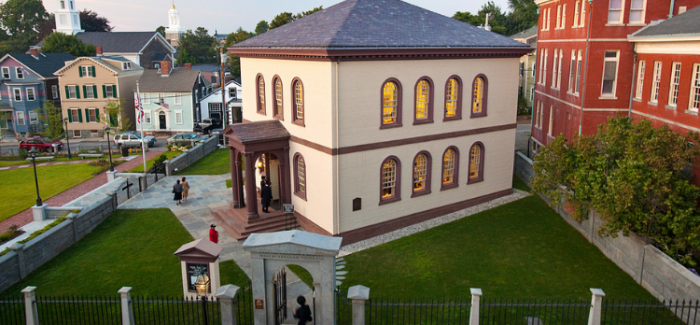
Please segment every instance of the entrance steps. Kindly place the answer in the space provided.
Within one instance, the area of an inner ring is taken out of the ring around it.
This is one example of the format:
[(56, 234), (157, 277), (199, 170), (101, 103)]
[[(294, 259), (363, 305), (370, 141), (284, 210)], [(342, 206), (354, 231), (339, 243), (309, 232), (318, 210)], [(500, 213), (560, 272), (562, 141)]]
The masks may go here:
[(292, 215), (277, 211), (270, 208), (271, 213), (263, 213), (259, 204), (259, 212), (260, 218), (254, 219), (249, 221), (246, 216), (247, 208), (233, 209), (231, 208), (216, 210), (211, 213), (214, 218), (232, 237), (238, 241), (248, 238), (251, 233), (264, 233), (281, 231), (295, 229), (299, 227), (295, 217)]

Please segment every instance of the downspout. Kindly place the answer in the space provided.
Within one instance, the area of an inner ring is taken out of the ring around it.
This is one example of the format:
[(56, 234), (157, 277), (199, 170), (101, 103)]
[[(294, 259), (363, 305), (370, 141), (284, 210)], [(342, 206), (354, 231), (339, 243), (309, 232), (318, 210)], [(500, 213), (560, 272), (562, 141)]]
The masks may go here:
[(589, 17), (587, 29), (586, 48), (585, 60), (584, 61), (585, 63), (584, 80), (582, 84), (583, 87), (581, 96), (581, 105), (579, 125), (579, 136), (582, 136), (583, 115), (585, 100), (588, 70), (589, 52), (590, 39), (591, 25), (591, 20), (593, 13), (593, 7), (592, 9), (593, 0), (588, 0), (589, 4), (590, 4), (591, 8), (589, 12)]
[[(339, 235), (340, 233), (340, 227), (339, 223), (340, 219), (340, 204), (339, 199), (340, 195), (339, 184), (339, 155), (337, 154), (332, 156), (335, 160), (335, 211), (335, 217), (334, 234)], [(338, 75), (339, 69), (340, 58), (338, 58), (335, 64), (335, 108), (334, 106), (335, 112), (335, 137), (334, 141), (333, 148), (339, 148), (339, 130), (338, 132), (339, 127), (338, 123), (339, 119), (339, 107), (338, 90), (339, 88), (338, 83), (339, 79)]]
[(671, 0), (670, 6), (669, 13), (668, 17), (669, 19), (673, 17), (673, 10), (675, 2), (675, 0)]
[(636, 52), (634, 55), (633, 74), (632, 83), (630, 91), (630, 96), (628, 112), (628, 117), (631, 121), (632, 117), (632, 114), (631, 116), (634, 95), (636, 80), (636, 74), (638, 67), (637, 68), (638, 61), (638, 57)]
[[(530, 145), (532, 137), (533, 131), (533, 126), (534, 112), (536, 105), (535, 106), (535, 101), (533, 101), (531, 111), (530, 134), (528, 138), (528, 158), (530, 158), (530, 149), (531, 145)], [(533, 79), (534, 83), (535, 86), (533, 91), (537, 92), (536, 91), (537, 87), (537, 70), (538, 66), (537, 65), (535, 70), (534, 68), (534, 77), (533, 75), (534, 81)], [(537, 58), (538, 48), (535, 48), (535, 64), (537, 64)], [(539, 36), (540, 26), (538, 26), (538, 42), (539, 40)], [(540, 14), (540, 10), (538, 6), (537, 12), (538, 16)], [(517, 122), (517, 110), (516, 112), (516, 124)]]

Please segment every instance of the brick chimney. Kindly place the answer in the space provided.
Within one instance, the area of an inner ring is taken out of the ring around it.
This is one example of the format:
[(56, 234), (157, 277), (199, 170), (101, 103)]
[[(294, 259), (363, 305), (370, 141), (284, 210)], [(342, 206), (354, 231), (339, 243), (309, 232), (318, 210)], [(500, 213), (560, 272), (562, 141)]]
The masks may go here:
[(96, 46), (96, 55), (98, 56), (102, 56), (103, 54), (103, 48), (100, 46)]
[(161, 76), (163, 77), (167, 77), (169, 76), (171, 71), (170, 62), (170, 61), (165, 60), (167, 61), (162, 61), (160, 62), (160, 66)]
[(184, 66), (185, 70), (192, 70), (192, 64), (190, 63), (185, 63)]
[(41, 52), (41, 48), (36, 46), (32, 46), (31, 48), (30, 46), (30, 53), (34, 58), (38, 58), (38, 57)]

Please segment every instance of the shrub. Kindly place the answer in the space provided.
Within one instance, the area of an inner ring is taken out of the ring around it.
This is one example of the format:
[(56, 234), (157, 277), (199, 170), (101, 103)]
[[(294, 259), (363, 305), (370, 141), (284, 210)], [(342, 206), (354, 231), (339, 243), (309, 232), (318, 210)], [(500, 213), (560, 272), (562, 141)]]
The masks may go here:
[(46, 232), (52, 228), (66, 220), (66, 219), (65, 215), (64, 215), (46, 226), (44, 228), (33, 233), (27, 238), (23, 240), (19, 241), (19, 243), (23, 244), (28, 242), (33, 239)]
[(17, 225), (11, 225), (9, 229), (6, 231), (2, 233), (0, 233), (0, 242), (8, 241), (9, 240), (13, 238), (22, 233), (23, 232), (19, 230), (19, 226)]
[(164, 154), (160, 154), (154, 161), (154, 166), (159, 166), (163, 164), (167, 159), (167, 156)]
[(102, 149), (101, 146), (97, 146), (97, 148), (96, 146), (94, 150), (95, 152), (96, 153), (102, 153)]
[(190, 149), (193, 147), (191, 145), (187, 145), (186, 147), (185, 145), (185, 149), (189, 150)]
[(11, 249), (7, 248), (6, 249), (1, 252), (0, 251), (0, 256), (3, 256), (10, 252), (10, 250)]
[(168, 143), (166, 144), (166, 148), (169, 152), (173, 146), (173, 145), (172, 143)]
[(90, 151), (86, 148), (81, 148), (79, 152), (81, 153), (79, 154), (88, 154), (89, 152)]
[(21, 160), (25, 160), (29, 155), (27, 150), (23, 148), (22, 148), (20, 149), (19, 150), (18, 155), (20, 159)]

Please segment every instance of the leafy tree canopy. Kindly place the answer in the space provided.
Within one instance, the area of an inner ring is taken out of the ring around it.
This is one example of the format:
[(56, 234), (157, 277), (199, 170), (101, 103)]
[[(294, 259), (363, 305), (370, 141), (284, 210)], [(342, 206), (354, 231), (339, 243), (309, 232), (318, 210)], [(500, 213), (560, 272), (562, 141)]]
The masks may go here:
[(81, 24), (81, 28), (87, 32), (111, 32), (114, 27), (110, 26), (108, 18), (98, 16), (98, 14), (90, 10), (85, 9), (79, 12)]
[[(561, 135), (542, 150), (534, 159), (534, 170), (537, 176), (530, 182), (534, 192), (551, 197), (551, 205), (557, 205), (566, 199), (567, 207), (573, 209), (573, 215), (579, 222), (587, 219), (591, 208), (598, 212), (604, 222), (598, 232), (604, 236), (617, 236), (620, 232), (626, 236), (631, 231), (653, 240), (657, 246), (673, 258), (690, 267), (695, 264), (691, 257), (691, 251), (700, 247), (700, 212), (697, 207), (697, 199), (700, 194), (700, 188), (688, 182), (692, 177), (689, 163), (700, 156), (699, 135), (691, 132), (684, 136), (675, 132), (666, 125), (655, 129), (647, 119), (635, 124), (628, 118), (609, 118), (608, 123), (601, 125), (597, 134), (581, 136), (570, 143)], [(559, 185), (565, 186), (566, 191), (560, 190)]]
[(61, 112), (61, 109), (56, 107), (53, 102), (49, 100), (50, 101), (46, 101), (43, 107), (38, 109), (37, 111), (39, 119), (41, 122), (42, 128), (41, 135), (49, 138), (56, 139), (62, 136), (64, 132), (63, 124), (63, 120)]
[(508, 14), (507, 21), (508, 35), (512, 35), (521, 31), (523, 31), (538, 24), (538, 8), (534, 1), (535, 0), (509, 0), (509, 7), (512, 11)]
[(468, 12), (456, 12), (452, 18), (476, 26), (483, 26), (486, 19), (486, 14), (490, 14), (489, 23), (492, 32), (508, 36), (527, 29), (537, 24), (538, 19), (537, 6), (533, 0), (509, 0), (509, 8), (513, 11), (509, 12), (505, 12), (491, 0), (484, 4), (476, 15)]
[(165, 29), (167, 29), (163, 26), (159, 26), (155, 31), (161, 34), (161, 36), (165, 37)]
[[(246, 31), (239, 27), (235, 33), (229, 34), (226, 40), (225, 47), (227, 48), (233, 45), (244, 41), (249, 38), (254, 36), (254, 34)], [(240, 77), (240, 57), (230, 54), (226, 64), (229, 70), (234, 77)]]
[(50, 17), (40, 0), (8, 0), (0, 4), (0, 56), (7, 53), (27, 51), (30, 46), (38, 42), (41, 29), (46, 23)]
[(254, 34), (259, 35), (268, 31), (269, 27), (268, 21), (262, 20), (256, 25), (255, 32), (256, 33)]
[(274, 17), (272, 21), (270, 22), (269, 27), (270, 30), (292, 22), (312, 14), (323, 9), (323, 7), (319, 6), (311, 10), (302, 12), (295, 15), (289, 12), (283, 12)]
[(114, 134), (122, 133), (130, 129), (131, 123), (130, 119), (125, 117), (123, 108), (125, 104), (125, 99), (112, 99), (108, 100), (104, 107), (105, 113), (105, 124), (116, 130)]
[(218, 54), (216, 38), (208, 34), (208, 30), (202, 27), (198, 27), (195, 31), (189, 30), (183, 34), (180, 40), (179, 47), (181, 54), (181, 59), (182, 63), (186, 62), (193, 63), (218, 63)]
[(44, 42), (42, 47), (42, 51), (48, 53), (62, 53), (66, 52), (76, 57), (85, 56), (96, 56), (96, 49), (94, 45), (90, 44), (85, 44), (83, 41), (72, 35), (68, 35), (58, 32), (54, 32), (44, 39)]
[(477, 15), (473, 15), (467, 12), (457, 12), (452, 18), (477, 26), (483, 26), (486, 20), (486, 14), (490, 14), (489, 21), (489, 26), (491, 26), (491, 31), (500, 34), (504, 35), (509, 32), (506, 27), (506, 22), (507, 16), (502, 12), (501, 8), (492, 1), (488, 1), (487, 3), (483, 4)]

